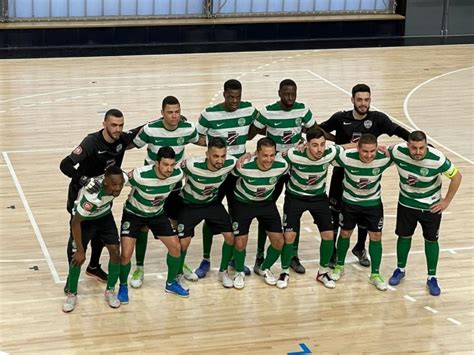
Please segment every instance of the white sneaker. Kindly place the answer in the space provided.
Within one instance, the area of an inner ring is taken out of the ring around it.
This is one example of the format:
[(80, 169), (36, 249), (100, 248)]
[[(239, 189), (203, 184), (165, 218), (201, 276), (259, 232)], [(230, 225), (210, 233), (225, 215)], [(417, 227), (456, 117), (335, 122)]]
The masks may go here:
[(185, 281), (185, 278), (183, 274), (179, 274), (181, 275), (177, 275), (177, 279), (176, 279), (178, 283), (184, 290), (189, 291), (189, 287)]
[(228, 273), (227, 269), (226, 271), (219, 271), (218, 274), (218, 280), (222, 282), (222, 285), (226, 288), (230, 288), (234, 287), (234, 282), (233, 280)]
[(369, 282), (375, 286), (378, 290), (382, 291), (386, 291), (388, 288), (386, 283), (382, 276), (379, 274), (372, 274), (369, 278)]
[(336, 265), (332, 271), (329, 276), (332, 280), (337, 281), (338, 281), (345, 272), (344, 266), (336, 264)]
[(105, 299), (110, 307), (112, 308), (116, 308), (120, 307), (121, 303), (118, 299), (114, 289), (109, 289), (111, 290), (105, 290), (104, 295)]
[(184, 264), (183, 269), (183, 274), (185, 279), (189, 281), (194, 282), (198, 281), (199, 279), (198, 275), (186, 264)]
[(321, 273), (318, 271), (316, 278), (317, 281), (322, 283), (326, 288), (332, 289), (336, 287), (336, 284), (334, 280), (332, 279), (331, 278), (327, 272), (323, 273)]
[(137, 269), (133, 272), (132, 277), (130, 281), (130, 286), (134, 288), (138, 288), (142, 287), (144, 279), (144, 271), (143, 267), (137, 267)]
[(237, 289), (243, 289), (245, 286), (245, 273), (243, 272), (237, 272), (234, 277), (233, 283), (233, 287)]
[(276, 284), (277, 288), (282, 289), (286, 288), (288, 287), (289, 279), (289, 274), (285, 273), (281, 273), (278, 280), (277, 280)]
[(63, 306), (62, 308), (63, 312), (68, 313), (73, 311), (74, 310), (77, 303), (77, 295), (69, 293), (68, 293), (65, 300), (64, 301)]
[(263, 271), (263, 275), (265, 282), (269, 285), (276, 285), (277, 281), (277, 279), (273, 273), (270, 269), (267, 269)]

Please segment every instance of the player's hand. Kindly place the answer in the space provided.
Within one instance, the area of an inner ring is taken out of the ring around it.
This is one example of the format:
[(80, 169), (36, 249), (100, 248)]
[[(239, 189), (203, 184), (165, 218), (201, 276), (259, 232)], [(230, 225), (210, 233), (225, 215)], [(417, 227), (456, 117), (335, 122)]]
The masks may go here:
[(378, 151), (382, 152), (386, 157), (390, 157), (390, 154), (388, 150), (388, 147), (384, 145), (378, 145), (377, 150), (378, 148)]
[(299, 152), (303, 152), (305, 149), (307, 145), (305, 141), (303, 140), (302, 140), (297, 144), (296, 148)]
[(250, 155), (252, 154), (247, 152), (239, 158), (236, 164), (237, 169), (238, 168), (241, 168), (242, 165), (250, 159), (252, 155)]
[(441, 213), (448, 208), (449, 204), (449, 202), (444, 199), (441, 199), (438, 203), (432, 206), (431, 211), (433, 213)]
[(77, 250), (72, 257), (72, 258), (71, 262), (73, 266), (80, 267), (85, 261), (85, 254), (83, 250)]
[(85, 187), (86, 191), (92, 194), (99, 192), (102, 186), (102, 180), (98, 178), (89, 178), (85, 176), (82, 176), (80, 180), (81, 186)]

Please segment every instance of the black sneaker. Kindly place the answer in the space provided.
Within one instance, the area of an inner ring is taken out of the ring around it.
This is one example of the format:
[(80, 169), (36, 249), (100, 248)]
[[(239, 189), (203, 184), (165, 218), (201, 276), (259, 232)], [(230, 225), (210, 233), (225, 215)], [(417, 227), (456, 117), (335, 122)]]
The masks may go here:
[(370, 261), (367, 256), (367, 253), (365, 249), (361, 250), (358, 250), (354, 248), (353, 250), (352, 248), (352, 253), (358, 258), (359, 262), (360, 265), (366, 267), (370, 267)]
[(264, 257), (262, 256), (257, 256), (255, 262), (254, 267), (253, 269), (255, 274), (260, 275), (261, 267), (261, 266), (264, 261)]
[(305, 267), (301, 264), (298, 256), (294, 256), (291, 260), (290, 262), (290, 266), (296, 273), (303, 274), (306, 272)]
[(100, 263), (97, 267), (93, 268), (89, 265), (86, 270), (86, 275), (96, 278), (98, 281), (106, 283), (107, 282), (108, 274), (103, 270), (102, 269)]

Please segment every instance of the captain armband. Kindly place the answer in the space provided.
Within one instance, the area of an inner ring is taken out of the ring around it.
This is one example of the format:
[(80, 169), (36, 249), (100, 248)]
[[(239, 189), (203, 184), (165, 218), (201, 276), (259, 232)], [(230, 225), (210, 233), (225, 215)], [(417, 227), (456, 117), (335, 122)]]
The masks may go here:
[(447, 178), (452, 179), (459, 171), (453, 164), (450, 169), (443, 173)]

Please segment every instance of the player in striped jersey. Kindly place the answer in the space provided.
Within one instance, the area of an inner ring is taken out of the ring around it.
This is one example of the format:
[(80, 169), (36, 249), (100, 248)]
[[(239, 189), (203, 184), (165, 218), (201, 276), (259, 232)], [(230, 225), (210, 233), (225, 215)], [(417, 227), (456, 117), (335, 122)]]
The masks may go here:
[[(305, 106), (305, 104), (296, 101), (297, 93), (297, 85), (292, 79), (285, 79), (279, 83), (278, 95), (280, 100), (267, 106), (261, 110), (253, 125), (259, 130), (259, 133), (264, 134), (275, 142), (277, 152), (285, 152), (299, 143), (302, 137), (302, 131), (316, 126), (316, 121), (310, 109)], [(266, 233), (259, 224), (258, 233), (258, 240), (257, 253), (254, 270), (258, 270), (263, 261), (266, 238)], [(298, 273), (305, 274), (305, 268), (300, 262), (298, 255), (299, 235), (298, 232), (293, 245), (293, 254), (290, 265)], [(279, 182), (275, 189), (274, 198), (276, 201), (281, 194), (284, 186), (289, 181), (289, 175), (285, 175)]]
[[(140, 131), (133, 141), (134, 145), (139, 148), (147, 145), (147, 155), (145, 159), (145, 165), (153, 165), (156, 160), (156, 156), (159, 149), (164, 146), (169, 146), (175, 151), (177, 165), (181, 162), (184, 156), (185, 145), (192, 143), (197, 143), (199, 138), (195, 127), (193, 123), (187, 121), (181, 114), (181, 109), (180, 104), (177, 98), (172, 96), (166, 96), (162, 102), (162, 117), (146, 124)], [(133, 288), (138, 288), (142, 286), (144, 279), (144, 263), (148, 238), (148, 230), (144, 230), (139, 232), (136, 237), (136, 261), (137, 269), (133, 272), (130, 284)], [(167, 215), (171, 220), (175, 227), (180, 205), (179, 189), (182, 185), (178, 185), (176, 191), (173, 191), (167, 199), (164, 207)]]
[(326, 183), (328, 168), (339, 153), (341, 147), (337, 145), (326, 146), (326, 139), (322, 130), (318, 128), (311, 128), (306, 135), (307, 144), (303, 152), (293, 147), (283, 156), (290, 166), (290, 177), (286, 187), (285, 194), (283, 225), (285, 243), (282, 250), (281, 258), (282, 272), (277, 283), (277, 287), (284, 288), (288, 287), (290, 260), (293, 254), (293, 243), (297, 234), (300, 230), (300, 221), (302, 214), (306, 211), (310, 212), (321, 234), (320, 255), (320, 265), (316, 279), (328, 288), (335, 288), (335, 282), (330, 278), (328, 264), (333, 251), (333, 223), (328, 198), (326, 194)]
[[(438, 241), (442, 212), (448, 207), (455, 195), (460, 185), (462, 178), (461, 174), (446, 156), (438, 150), (428, 146), (425, 132), (415, 131), (409, 135), (408, 143), (401, 143), (390, 148), (389, 151), (396, 165), (399, 174), (400, 188), (397, 215), (396, 233), (398, 237), (397, 244), (397, 267), (389, 280), (389, 284), (394, 286), (399, 284), (401, 279), (405, 277), (405, 269), (413, 235), (418, 222), (422, 225), (423, 236), (425, 240), (425, 253), (428, 273), (427, 286), (431, 295), (436, 296), (440, 295), (441, 291), (437, 281), (436, 273), (439, 256), (439, 246)], [(445, 175), (451, 180), (446, 195), (442, 199), (441, 190), (442, 186), (441, 175)]]
[[(249, 132), (258, 114), (258, 112), (250, 102), (241, 100), (242, 92), (242, 85), (238, 80), (230, 79), (224, 83), (223, 91), (224, 101), (214, 106), (208, 107), (202, 112), (196, 125), (200, 138), (200, 144), (205, 145), (206, 138), (209, 140), (214, 137), (219, 137), (225, 140), (227, 144), (227, 154), (231, 155), (238, 158), (243, 155), (246, 151), (245, 145), (250, 136), (255, 136), (256, 132)], [(203, 231), (203, 259), (196, 270), (196, 274), (202, 279), (210, 269), (210, 255), (213, 238), (212, 230), (204, 222)], [(225, 195), (228, 203), (232, 199), (232, 195), (235, 185), (236, 177), (230, 173), (221, 188), (220, 197), (221, 201)], [(245, 274), (250, 275), (250, 269), (245, 266)]]
[[(220, 187), (236, 164), (237, 159), (230, 155), (226, 156), (226, 143), (221, 137), (213, 137), (209, 141), (205, 158), (192, 157), (186, 160), (181, 165), (186, 177), (186, 182), (181, 192), (183, 203), (178, 220), (177, 230), (181, 245), (182, 255), (180, 274), (182, 276), (185, 256), (194, 233), (194, 227), (204, 220), (212, 230), (213, 234), (223, 234), (224, 240), (222, 247), (222, 257), (218, 277), (225, 288), (233, 288), (233, 280), (227, 272), (229, 262), (232, 256), (234, 248), (234, 237), (230, 217), (219, 198), (218, 193)], [(185, 282), (180, 275), (182, 285)]]
[(379, 271), (382, 255), (382, 245), (381, 241), (383, 224), (383, 206), (381, 198), (381, 180), (383, 172), (391, 166), (393, 160), (377, 150), (377, 138), (371, 134), (363, 134), (358, 142), (356, 150), (352, 149), (341, 151), (337, 157), (335, 163), (344, 168), (343, 193), (342, 198), (343, 202), (339, 219), (341, 229), (337, 244), (337, 264), (329, 277), (337, 282), (344, 273), (344, 263), (353, 230), (357, 223), (368, 227), (369, 238), (369, 253), (371, 257), (371, 274), (369, 280), (378, 290), (385, 291), (387, 286)]
[(249, 228), (253, 219), (256, 218), (263, 225), (271, 243), (267, 250), (267, 254), (258, 273), (264, 277), (266, 283), (270, 285), (276, 285), (277, 279), (270, 269), (280, 255), (284, 243), (280, 215), (272, 195), (278, 180), (288, 171), (288, 164), (280, 155), (276, 156), (276, 145), (270, 138), (264, 137), (257, 142), (257, 154), (241, 166), (237, 166), (233, 173), (238, 177), (230, 210), (233, 223), (232, 225), (235, 237), (235, 248), (234, 253), (236, 274), (234, 278), (234, 287), (240, 289), (245, 286), (245, 280), (244, 265)]
[(100, 238), (108, 250), (110, 257), (108, 268), (108, 276), (106, 289), (104, 295), (110, 307), (117, 309), (120, 305), (114, 290), (120, 271), (120, 253), (118, 231), (111, 211), (112, 201), (119, 196), (124, 184), (125, 179), (121, 169), (116, 166), (111, 166), (106, 169), (104, 179), (98, 192), (94, 193), (89, 193), (83, 186), (73, 209), (73, 216), (71, 222), (71, 229), (74, 241), (72, 258), (69, 267), (69, 273), (66, 287), (68, 291), (62, 308), (64, 312), (70, 312), (74, 310), (77, 302), (77, 290), (81, 267), (85, 260), (85, 254), (89, 241), (94, 238)]
[(168, 273), (165, 287), (165, 291), (184, 297), (189, 297), (189, 292), (182, 287), (177, 280), (177, 276), (181, 261), (181, 249), (178, 237), (172, 226), (164, 209), (164, 203), (177, 184), (181, 182), (183, 175), (182, 170), (176, 166), (176, 154), (172, 148), (164, 146), (158, 150), (157, 159), (154, 165), (150, 165), (135, 169), (129, 173), (129, 184), (132, 188), (124, 207), (121, 224), (121, 241), (122, 251), (121, 256), (120, 287), (118, 297), (121, 303), (128, 303), (128, 291), (127, 282), (131, 267), (130, 260), (134, 250), (137, 234), (144, 228), (150, 228), (155, 238), (160, 240), (166, 247), (168, 251), (167, 258)]

